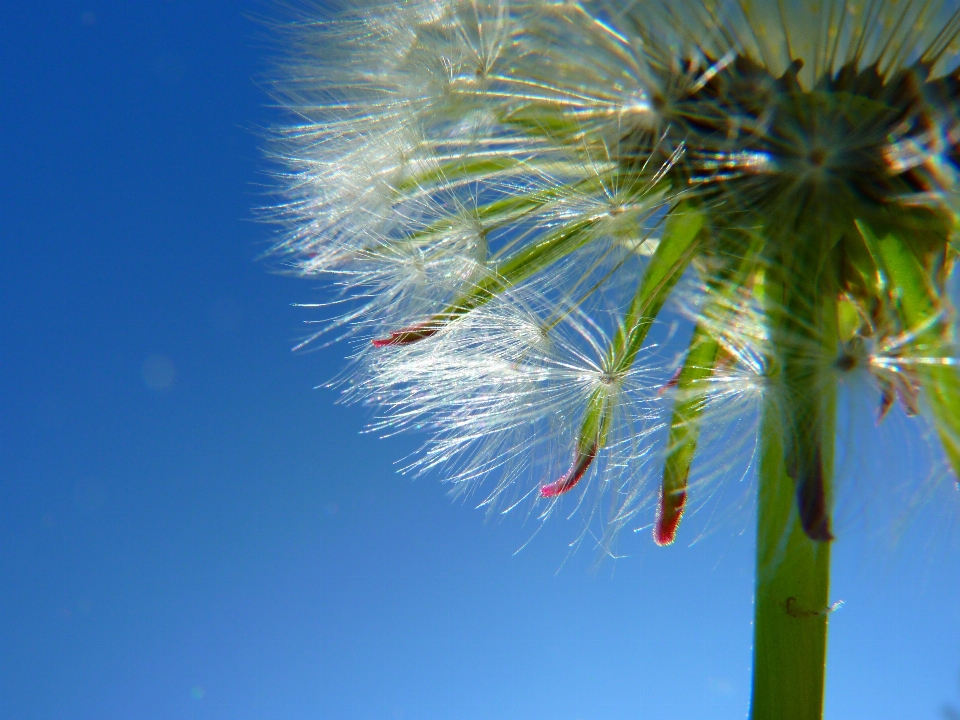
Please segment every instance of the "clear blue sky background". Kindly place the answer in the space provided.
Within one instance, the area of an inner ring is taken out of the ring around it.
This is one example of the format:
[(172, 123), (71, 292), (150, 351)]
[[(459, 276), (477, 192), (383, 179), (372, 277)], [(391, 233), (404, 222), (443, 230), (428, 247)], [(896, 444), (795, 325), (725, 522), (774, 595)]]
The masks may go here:
[[(394, 461), (414, 449), (416, 438), (381, 439), (361, 434), (365, 411), (336, 405), (333, 391), (312, 389), (339, 369), (346, 346), (298, 356), (290, 352), (305, 314), (290, 303), (317, 300), (312, 284), (279, 275), (257, 257), (270, 241), (270, 228), (252, 221), (251, 208), (266, 202), (257, 129), (279, 118), (254, 80), (267, 69), (268, 33), (249, 14), (280, 15), (269, 4), (218, 1), (30, 2), (7, 0), (0, 5), (0, 718), (7, 720), (163, 719), (508, 720), (731, 719), (745, 717), (749, 696), (752, 566), (752, 533), (717, 532), (693, 547), (654, 548), (646, 531), (624, 538), (625, 559), (599, 564), (588, 547), (563, 564), (575, 526), (555, 521), (516, 555), (533, 529), (518, 518), (492, 523), (471, 507), (449, 502), (440, 483), (395, 475)], [(946, 502), (919, 514), (894, 551), (851, 530), (838, 541), (833, 596), (847, 601), (832, 620), (827, 710), (830, 719), (941, 718), (945, 704), (960, 706), (960, 558), (955, 507)], [(748, 513), (730, 527), (751, 527)]]

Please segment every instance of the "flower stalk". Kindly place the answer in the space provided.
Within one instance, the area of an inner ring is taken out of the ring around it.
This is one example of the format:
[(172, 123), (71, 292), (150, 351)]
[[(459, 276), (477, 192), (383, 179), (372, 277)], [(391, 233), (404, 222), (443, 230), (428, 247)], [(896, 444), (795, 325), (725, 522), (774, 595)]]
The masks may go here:
[(797, 509), (795, 484), (787, 472), (778, 418), (781, 408), (766, 408), (761, 434), (760, 462), (758, 476), (756, 569), (755, 574), (753, 671), (750, 720), (818, 720), (822, 717), (825, 682), (831, 543), (812, 540), (803, 529)]
[(836, 375), (821, 372), (810, 352), (811, 342), (827, 358), (835, 355), (838, 339), (836, 290), (831, 267), (818, 256), (824, 251), (814, 243), (793, 242), (788, 246), (804, 248), (807, 257), (785, 262), (765, 273), (763, 293), (771, 328), (774, 362), (770, 380), (773, 388), (764, 401), (758, 474), (753, 673), (751, 720), (818, 720), (822, 717), (826, 660), (831, 532), (829, 510), (832, 485), (836, 403)]

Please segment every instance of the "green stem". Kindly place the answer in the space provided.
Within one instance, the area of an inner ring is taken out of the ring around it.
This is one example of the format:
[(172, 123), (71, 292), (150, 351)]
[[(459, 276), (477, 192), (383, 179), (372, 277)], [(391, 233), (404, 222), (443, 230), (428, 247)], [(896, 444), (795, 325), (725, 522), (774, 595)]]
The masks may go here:
[(772, 365), (762, 418), (758, 502), (753, 677), (751, 720), (820, 720), (823, 713), (830, 561), (830, 514), (836, 405), (836, 379), (828, 364), (836, 352), (838, 327), (835, 279), (829, 275), (828, 250), (790, 257), (768, 269), (764, 294), (773, 347)]
[(761, 458), (759, 475), (752, 702), (750, 720), (819, 720), (822, 716), (825, 671), (830, 552), (830, 543), (811, 540), (802, 529), (796, 507), (794, 482), (786, 473), (780, 432), (779, 408), (768, 408), (763, 421)]

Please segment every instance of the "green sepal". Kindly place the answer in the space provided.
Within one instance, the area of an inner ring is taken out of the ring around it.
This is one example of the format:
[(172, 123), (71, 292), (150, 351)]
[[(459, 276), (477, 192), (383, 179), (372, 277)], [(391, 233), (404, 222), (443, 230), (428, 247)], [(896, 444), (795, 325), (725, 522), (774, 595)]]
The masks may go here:
[(594, 237), (590, 232), (599, 220), (590, 219), (564, 226), (534, 244), (525, 247), (499, 264), (496, 273), (483, 277), (474, 283), (470, 290), (459, 297), (444, 310), (424, 324), (435, 331), (444, 325), (481, 306), (511, 287), (537, 274), (590, 242)]
[(444, 162), (427, 171), (412, 175), (397, 183), (394, 188), (397, 193), (401, 194), (432, 186), (438, 183), (451, 180), (455, 182), (462, 181), (472, 178), (479, 178), (488, 179), (504, 172), (512, 170), (521, 165), (521, 160), (507, 156), (497, 155), (486, 155), (473, 157), (467, 156)]
[(720, 355), (721, 344), (698, 325), (694, 331), (685, 360), (676, 381), (676, 398), (671, 423), (661, 488), (660, 502), (654, 534), (657, 544), (664, 545), (672, 543), (686, 504), (686, 488), (700, 433), (700, 422), (706, 401), (709, 381), (715, 370), (715, 365)]
[[(644, 276), (615, 337), (608, 351), (607, 368), (611, 383), (615, 382), (617, 375), (628, 370), (632, 364), (649, 328), (673, 287), (693, 257), (697, 237), (703, 226), (703, 217), (699, 212), (685, 208), (677, 208), (668, 216), (661, 240), (646, 269)], [(578, 454), (594, 453), (605, 445), (610, 423), (610, 399), (612, 390), (602, 387), (593, 392), (585, 409), (578, 440)]]
[(704, 318), (694, 329), (684, 363), (675, 379), (675, 399), (669, 435), (657, 517), (654, 530), (654, 539), (660, 546), (672, 543), (685, 507), (688, 480), (699, 439), (701, 422), (711, 379), (723, 358), (732, 359), (716, 336), (716, 318), (722, 318), (721, 327), (737, 323), (737, 296), (742, 296), (745, 291), (756, 295), (758, 290), (758, 255), (763, 243), (762, 237), (747, 235), (741, 258), (727, 258), (723, 268), (707, 272), (708, 299), (701, 312)]
[(650, 260), (640, 284), (630, 304), (611, 346), (609, 356), (611, 372), (616, 373), (629, 369), (642, 346), (648, 331), (674, 286), (694, 257), (700, 233), (704, 226), (704, 217), (700, 212), (684, 204), (673, 210), (666, 219), (664, 231), (657, 248)]
[(584, 454), (590, 452), (594, 452), (605, 445), (610, 423), (610, 395), (606, 388), (599, 388), (592, 393), (588, 401), (581, 426), (578, 442), (578, 454)]

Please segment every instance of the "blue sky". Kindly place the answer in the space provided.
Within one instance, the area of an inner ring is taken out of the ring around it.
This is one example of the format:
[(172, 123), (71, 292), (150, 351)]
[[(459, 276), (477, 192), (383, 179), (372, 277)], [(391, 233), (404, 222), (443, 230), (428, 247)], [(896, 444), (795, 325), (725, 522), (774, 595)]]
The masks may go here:
[[(280, 118), (257, 83), (275, 50), (257, 16), (282, 16), (267, 2), (5, 2), (0, 7), (0, 409), (0, 715), (4, 720), (144, 718), (406, 720), (692, 718), (744, 718), (749, 692), (753, 547), (748, 513), (691, 547), (655, 548), (646, 532), (623, 538), (624, 559), (598, 564), (589, 547), (566, 559), (574, 523), (552, 522), (518, 553), (535, 528), (516, 517), (492, 522), (468, 505), (450, 502), (440, 482), (397, 475), (395, 462), (416, 448), (417, 438), (361, 435), (367, 411), (335, 404), (334, 391), (312, 389), (338, 372), (347, 346), (294, 355), (305, 313), (291, 304), (317, 300), (315, 284), (280, 275), (261, 256), (272, 235), (250, 210), (268, 201), (259, 130)], [(837, 540), (833, 596), (846, 602), (831, 622), (827, 718), (941, 718), (944, 705), (960, 706), (960, 499), (948, 493), (920, 511), (906, 530), (851, 531)]]

